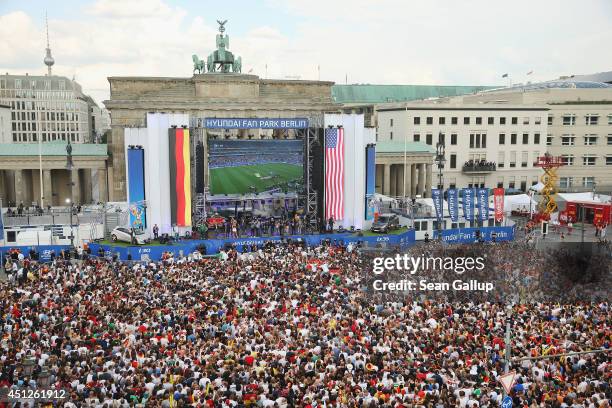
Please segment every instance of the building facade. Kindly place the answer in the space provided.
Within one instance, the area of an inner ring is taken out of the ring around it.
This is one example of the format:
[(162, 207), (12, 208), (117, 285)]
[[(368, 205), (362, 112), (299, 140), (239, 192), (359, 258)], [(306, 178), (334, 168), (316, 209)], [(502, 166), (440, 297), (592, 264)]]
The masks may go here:
[(11, 109), (9, 105), (0, 104), (0, 143), (8, 143), (12, 140), (11, 125)]
[(596, 191), (607, 193), (612, 192), (612, 86), (602, 83), (575, 81), (552, 81), (548, 82), (486, 92), (460, 98), (465, 103), (491, 103), (495, 101), (503, 101), (509, 104), (519, 104), (525, 107), (546, 106), (548, 110), (546, 116), (545, 151), (554, 156), (562, 156), (565, 165), (558, 169), (558, 184), (560, 191)]
[[(436, 145), (440, 140), (445, 146), (444, 188), (481, 187), (502, 187), (526, 191), (529, 186), (537, 183), (542, 170), (533, 165), (534, 161), (546, 151), (547, 118), (548, 106), (528, 106), (497, 104), (473, 104), (457, 103), (442, 99), (434, 103), (428, 101), (399, 104), (378, 104), (376, 110), (378, 124), (377, 139), (379, 143), (392, 141), (398, 144), (422, 143), (430, 147), (432, 153), (435, 152)], [(438, 167), (433, 163), (434, 181), (425, 184), (438, 186)], [(432, 178), (426, 166), (425, 181)], [(433, 153), (430, 160), (433, 162)]]
[(88, 143), (91, 132), (90, 125), (90, 99), (84, 95), (79, 84), (65, 77), (53, 76), (9, 75), (0, 75), (0, 104), (7, 105), (11, 107), (11, 129), (12, 135), (11, 142), (37, 143), (39, 136), (43, 142), (54, 141), (71, 141), (71, 143)]

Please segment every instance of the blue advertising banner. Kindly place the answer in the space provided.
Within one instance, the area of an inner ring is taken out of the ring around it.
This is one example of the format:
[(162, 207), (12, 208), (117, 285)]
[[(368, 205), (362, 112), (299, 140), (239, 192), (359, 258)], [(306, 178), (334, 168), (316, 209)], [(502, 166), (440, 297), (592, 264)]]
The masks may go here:
[[(471, 228), (453, 229), (441, 231), (442, 235), (442, 242), (452, 244), (461, 243), (473, 243), (477, 241), (477, 231), (480, 231), (481, 238), (485, 241), (509, 241), (514, 240), (514, 226), (507, 226), (503, 227), (493, 227)], [(438, 237), (438, 231), (434, 229), (433, 233), (434, 239)]]
[(442, 190), (438, 189), (432, 189), (432, 198), (434, 205), (436, 214), (436, 218), (439, 220), (442, 218), (443, 214), (442, 201), (441, 203), (442, 194)]
[(447, 189), (448, 206), (450, 217), (452, 222), (457, 222), (458, 220), (458, 209), (459, 211), (458, 202), (458, 190), (456, 189), (449, 189), (448, 191)]
[(376, 168), (375, 159), (375, 147), (372, 145), (368, 145), (366, 148), (366, 185), (365, 192), (366, 196), (365, 198), (366, 202), (365, 209), (365, 220), (372, 220), (374, 217), (375, 207), (372, 202), (375, 192), (375, 166)]
[(470, 188), (463, 188), (462, 190), (463, 202), (463, 206), (464, 218), (469, 221), (474, 221), (474, 189)]
[(129, 212), (129, 225), (136, 229), (146, 229), (145, 189), (144, 160), (144, 149), (140, 148), (129, 148), (127, 152), (128, 168), (128, 190)]
[[(180, 254), (187, 255), (194, 252), (201, 246), (205, 247), (207, 255), (217, 254), (227, 245), (234, 245), (241, 252), (254, 245), (261, 246), (267, 242), (276, 242), (282, 239), (277, 236), (272, 237), (250, 237), (230, 239), (188, 240), (171, 245), (141, 246), (115, 246), (106, 244), (92, 243), (88, 245), (95, 256), (101, 246), (106, 257), (117, 255), (120, 260), (127, 260), (129, 254), (134, 262), (146, 258), (152, 260), (160, 260), (164, 252), (170, 252), (178, 256)], [(404, 248), (415, 243), (415, 230), (408, 230), (400, 234), (372, 236), (364, 236), (360, 237), (354, 234), (348, 233), (286, 236), (288, 239), (305, 241), (308, 246), (315, 246), (328, 239), (332, 242), (343, 244), (360, 242), (371, 245), (397, 245)]]
[(26, 256), (28, 256), (30, 250), (34, 250), (38, 252), (39, 256), (39, 260), (42, 262), (50, 262), (53, 253), (57, 257), (63, 249), (66, 251), (70, 249), (70, 245), (34, 245), (32, 246), (10, 246), (0, 247), (0, 259), (4, 260), (4, 255), (10, 250), (17, 249)]
[(204, 125), (205, 128), (214, 129), (301, 129), (308, 128), (309, 124), (309, 120), (306, 118), (205, 118)]
[(489, 190), (486, 188), (480, 188), (477, 190), (479, 210), (480, 220), (483, 221), (488, 220), (489, 214), (489, 207), (488, 202)]

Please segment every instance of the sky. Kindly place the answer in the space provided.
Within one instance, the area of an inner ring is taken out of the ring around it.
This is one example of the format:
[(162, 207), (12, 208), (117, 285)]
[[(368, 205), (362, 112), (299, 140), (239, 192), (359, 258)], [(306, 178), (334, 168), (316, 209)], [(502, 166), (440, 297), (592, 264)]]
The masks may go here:
[(612, 70), (612, 53), (608, 51), (612, 38), (612, 0), (602, 0), (336, 0), (0, 0), (0, 73), (41, 75), (47, 72), (43, 62), (46, 47), (45, 12), (48, 13), (50, 44), (55, 62), (53, 73), (75, 79), (98, 103), (109, 98), (108, 76), (159, 76), (190, 77), (192, 73), (192, 54), (204, 59), (215, 47), (216, 19), (227, 20), (226, 32), (230, 37), (230, 51), (242, 57), (242, 71), (270, 78), (322, 79), (340, 83), (463, 85), (508, 85), (501, 76), (507, 72), (513, 83), (554, 79), (562, 75), (585, 74)]

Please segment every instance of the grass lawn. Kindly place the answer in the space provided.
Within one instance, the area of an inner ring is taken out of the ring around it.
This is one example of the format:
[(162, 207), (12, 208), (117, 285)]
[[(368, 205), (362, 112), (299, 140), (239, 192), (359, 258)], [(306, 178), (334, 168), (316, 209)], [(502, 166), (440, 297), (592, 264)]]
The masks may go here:
[[(264, 164), (210, 169), (210, 176), (211, 194), (244, 194), (254, 192), (261, 192), (269, 189), (276, 185), (280, 185), (292, 181), (300, 181), (303, 177), (303, 171), (302, 166), (282, 163), (270, 163)], [(250, 186), (255, 187), (255, 190), (250, 189)]]
[(385, 234), (383, 233), (373, 232), (369, 230), (365, 231), (361, 231), (363, 232), (363, 236), (373, 236), (392, 235), (396, 235), (401, 234), (407, 231), (409, 229), (404, 227), (396, 230), (389, 231), (389, 232)]

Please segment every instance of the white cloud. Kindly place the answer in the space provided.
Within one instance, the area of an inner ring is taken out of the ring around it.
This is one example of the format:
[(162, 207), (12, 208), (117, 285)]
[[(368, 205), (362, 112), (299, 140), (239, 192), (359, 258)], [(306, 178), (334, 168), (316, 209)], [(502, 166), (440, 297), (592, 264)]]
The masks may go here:
[[(503, 73), (509, 72), (515, 81), (525, 80), (525, 73), (534, 70), (531, 80), (544, 80), (567, 74), (589, 73), (612, 68), (612, 54), (605, 52), (605, 44), (612, 43), (612, 3), (606, 0), (548, 1), (515, 0), (512, 4), (478, 0), (453, 1), (449, 0), (414, 1), (392, 0), (268, 0), (271, 6), (280, 11), (266, 20), (260, 19), (241, 36), (233, 34), (230, 15), (227, 31), (231, 38), (230, 50), (243, 58), (243, 69), (264, 76), (267, 65), (268, 77), (300, 76), (305, 79), (317, 79), (317, 66), (321, 65), (321, 79), (344, 83), (346, 74), (350, 83), (445, 84), (499, 84)], [(195, 53), (203, 60), (215, 47), (216, 15), (195, 15), (167, 0), (97, 0), (72, 16), (60, 19), (49, 17), (51, 45), (56, 62), (54, 73), (75, 78), (99, 101), (108, 97), (108, 76), (190, 76), (192, 72), (191, 55)], [(43, 63), (45, 40), (43, 23), (22, 12), (12, 12), (0, 16), (0, 72), (43, 74), (46, 69)], [(282, 31), (277, 23), (279, 16), (289, 20), (295, 31), (290, 34)]]

